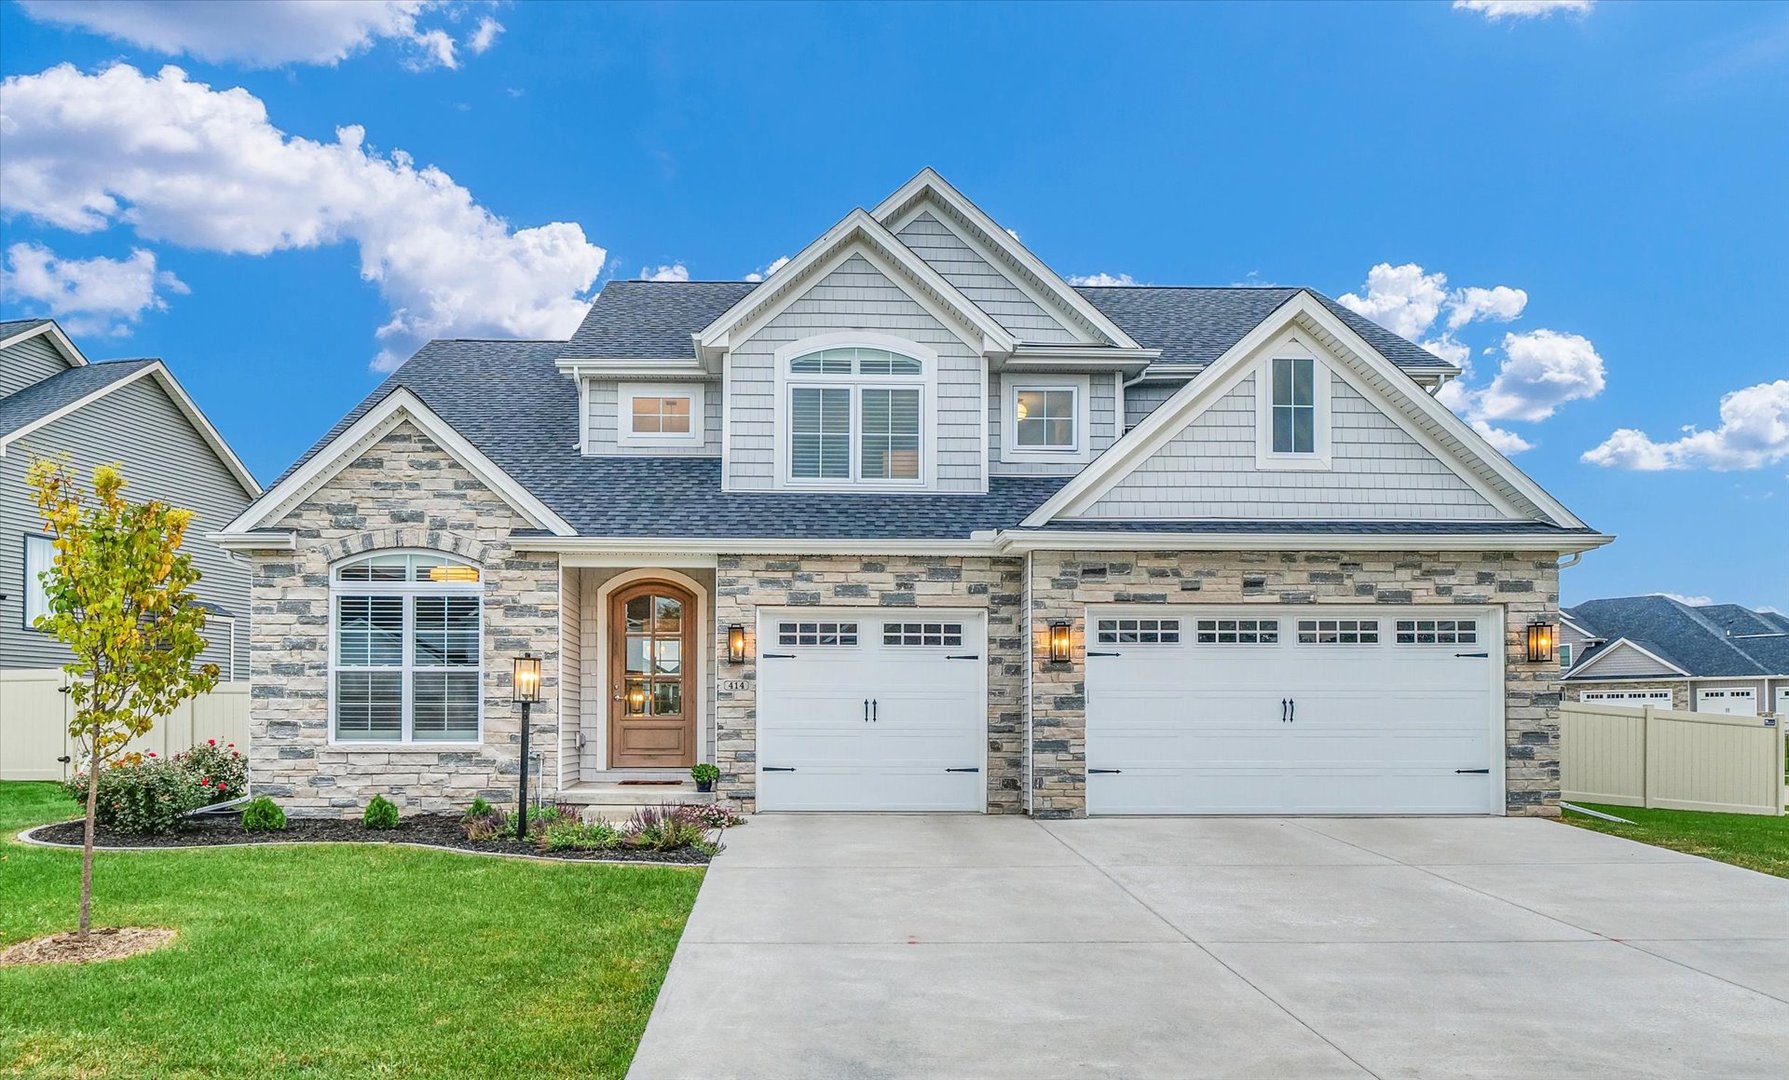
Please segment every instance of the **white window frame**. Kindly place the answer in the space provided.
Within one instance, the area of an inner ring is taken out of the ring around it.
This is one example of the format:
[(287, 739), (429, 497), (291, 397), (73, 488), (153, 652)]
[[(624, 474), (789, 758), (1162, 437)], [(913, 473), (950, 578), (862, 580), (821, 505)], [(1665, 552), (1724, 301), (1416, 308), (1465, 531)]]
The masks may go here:
[[(47, 592), (37, 574), (51, 570), (55, 557), (54, 538), (48, 534), (34, 533), (24, 533), (21, 543), (21, 562), (23, 579), (22, 602), (22, 624), (25, 629), (40, 633), (44, 632), (34, 626), (33, 621), (37, 616), (49, 614)], [(34, 568), (32, 550), (41, 545), (41, 565)]]
[[(890, 490), (927, 490), (936, 486), (937, 355), (934, 350), (906, 339), (877, 333), (853, 331), (817, 335), (778, 347), (773, 357), (775, 395), (774, 418), (776, 475), (781, 486), (803, 490), (833, 491)], [(851, 390), (850, 470), (848, 477), (800, 478), (792, 476), (792, 392), (796, 388), (847, 388)], [(862, 478), (862, 389), (920, 389), (919, 472), (915, 479)], [(860, 347), (886, 350), (921, 362), (920, 375), (875, 375), (811, 373), (791, 373), (791, 362), (811, 353), (840, 347)]]
[[(702, 447), (705, 441), (705, 386), (701, 383), (635, 383), (621, 382), (617, 394), (617, 445), (632, 447)], [(634, 432), (633, 427), (633, 400), (640, 397), (687, 397), (690, 401), (691, 430), (687, 433)]]
[[(1001, 381), (1001, 461), (1008, 463), (1035, 462), (1083, 463), (1091, 459), (1090, 411), (1090, 379), (1088, 375), (1041, 376), (1004, 376)], [(1022, 391), (1065, 391), (1074, 394), (1074, 443), (1068, 447), (1022, 447), (1017, 444), (1017, 395)]]
[[(382, 549), (362, 552), (331, 565), (328, 623), (328, 745), (350, 748), (396, 748), (423, 751), (477, 748), (483, 745), (486, 634), (483, 599), (486, 569), (471, 561), (428, 549)], [(479, 642), (476, 671), (478, 687), (476, 733), (470, 740), (417, 740), (413, 738), (414, 674), (444, 671), (466, 673), (470, 668), (416, 665), (414, 660), (415, 600), (417, 596), (471, 596), (478, 601)], [(339, 664), (339, 598), (356, 596), (403, 597), (403, 657), (401, 666), (374, 668)], [(338, 668), (352, 671), (371, 670), (402, 673), (400, 732), (398, 739), (339, 739), (336, 708)], [(342, 581), (339, 574), (343, 569), (377, 556), (422, 555), (478, 569), (479, 581), (462, 583)]]
[[(1324, 359), (1294, 340), (1269, 351), (1255, 364), (1256, 436), (1256, 465), (1261, 469), (1299, 471), (1323, 471), (1332, 468), (1333, 456), (1331, 433), (1331, 398), (1335, 376)], [(1310, 360), (1313, 372), (1313, 450), (1309, 453), (1275, 452), (1272, 442), (1273, 404), (1273, 369), (1275, 360)]]

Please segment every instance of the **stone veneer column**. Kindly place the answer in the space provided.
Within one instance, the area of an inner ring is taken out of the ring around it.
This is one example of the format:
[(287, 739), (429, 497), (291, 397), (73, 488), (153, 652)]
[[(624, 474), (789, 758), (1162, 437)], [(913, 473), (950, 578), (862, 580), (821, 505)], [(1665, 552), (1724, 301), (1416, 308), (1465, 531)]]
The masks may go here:
[(861, 608), (863, 620), (929, 608), (967, 608), (987, 611), (988, 749), (988, 812), (1023, 813), (1024, 731), (1024, 659), (1020, 609), (1024, 561), (1016, 559), (888, 556), (722, 556), (717, 563), (714, 634), (717, 656), (726, 657), (726, 626), (738, 622), (748, 629), (747, 661), (742, 665), (719, 664), (718, 681), (744, 680), (746, 690), (717, 690), (715, 716), (716, 763), (723, 773), (716, 790), (742, 811), (756, 810), (756, 719), (757, 655), (765, 645), (757, 639), (757, 612), (760, 607)]
[[(1557, 817), (1560, 794), (1557, 665), (1526, 662), (1526, 625), (1536, 617), (1557, 621), (1557, 557), (1549, 554), (1422, 552), (1162, 552), (1088, 553), (1036, 552), (1031, 562), (1033, 814), (1044, 818), (1085, 816), (1085, 605), (1092, 603), (1159, 604), (1353, 604), (1501, 606), (1504, 612), (1507, 813)], [(1074, 623), (1072, 661), (1066, 665), (1048, 662), (1048, 624), (1066, 618)]]
[[(269, 528), (294, 531), (298, 550), (252, 555), (250, 765), (253, 788), (299, 816), (356, 816), (374, 794), (383, 794), (406, 812), (461, 810), (476, 795), (501, 804), (515, 799), (520, 734), (519, 709), (511, 702), (511, 660), (525, 650), (543, 657), (543, 701), (531, 711), (531, 748), (543, 753), (539, 790), (548, 798), (557, 788), (557, 693), (559, 674), (559, 570), (556, 556), (519, 553), (511, 545), (510, 530), (531, 524), (414, 426), (404, 422), (367, 449), (361, 456)], [(426, 744), (330, 745), (329, 734), (330, 569), (350, 555), (402, 547), (457, 555), (480, 566), (484, 581), (482, 742), (475, 748), (432, 749)]]

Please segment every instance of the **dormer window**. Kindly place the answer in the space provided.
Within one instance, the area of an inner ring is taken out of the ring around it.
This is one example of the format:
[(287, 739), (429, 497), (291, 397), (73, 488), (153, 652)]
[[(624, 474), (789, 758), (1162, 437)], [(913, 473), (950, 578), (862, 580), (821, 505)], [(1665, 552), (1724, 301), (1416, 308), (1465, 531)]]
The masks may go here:
[(1090, 458), (1088, 421), (1089, 381), (1086, 376), (1007, 376), (1002, 380), (1002, 460), (1008, 462), (1084, 462)]
[(888, 348), (864, 346), (835, 346), (802, 353), (784, 360), (783, 432), (787, 479), (792, 485), (873, 483), (894, 486), (922, 485), (926, 478), (925, 416), (929, 390), (929, 361)]
[(617, 441), (619, 445), (640, 447), (665, 446), (701, 446), (704, 440), (704, 389), (701, 383), (673, 384), (630, 384), (623, 382), (618, 393)]
[(1257, 465), (1271, 469), (1326, 469), (1330, 467), (1329, 405), (1331, 372), (1320, 360), (1296, 347), (1270, 356), (1258, 367), (1256, 376), (1257, 414)]

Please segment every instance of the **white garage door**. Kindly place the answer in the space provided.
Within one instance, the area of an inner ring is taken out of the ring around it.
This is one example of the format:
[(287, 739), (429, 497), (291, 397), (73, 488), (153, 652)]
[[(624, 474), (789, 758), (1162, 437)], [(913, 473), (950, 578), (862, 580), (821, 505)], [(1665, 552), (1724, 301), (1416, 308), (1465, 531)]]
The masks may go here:
[(985, 625), (981, 613), (889, 612), (845, 609), (823, 613), (805, 610), (760, 612), (758, 630), (758, 804), (763, 810), (984, 811), (986, 760)]
[(1092, 814), (1480, 814), (1501, 812), (1501, 632), (1498, 613), (1490, 609), (1314, 609), (1308, 606), (1223, 609), (1188, 607), (1146, 610), (1094, 607), (1087, 612), (1087, 801)]
[(1638, 707), (1649, 706), (1661, 709), (1671, 709), (1673, 701), (1672, 691), (1668, 689), (1637, 690), (1613, 691), (1582, 691), (1578, 696), (1581, 702), (1628, 707)]
[(1698, 688), (1696, 711), (1724, 715), (1758, 715), (1755, 688), (1742, 688), (1724, 687), (1720, 688)]

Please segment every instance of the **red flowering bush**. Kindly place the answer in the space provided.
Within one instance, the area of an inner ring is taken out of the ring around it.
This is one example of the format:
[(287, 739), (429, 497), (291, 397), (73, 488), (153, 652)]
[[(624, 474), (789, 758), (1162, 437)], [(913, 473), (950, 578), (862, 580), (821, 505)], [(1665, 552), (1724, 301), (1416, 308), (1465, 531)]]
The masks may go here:
[[(188, 769), (178, 762), (133, 754), (102, 770), (97, 781), (96, 824), (144, 835), (158, 835), (173, 831), (175, 824), (183, 815), (207, 803), (205, 789)], [(83, 771), (64, 781), (63, 786), (70, 796), (84, 803), (88, 792), (88, 779)]]
[(175, 756), (174, 761), (191, 774), (205, 795), (204, 804), (224, 802), (247, 794), (248, 778), (247, 759), (230, 743), (219, 744), (215, 738)]

